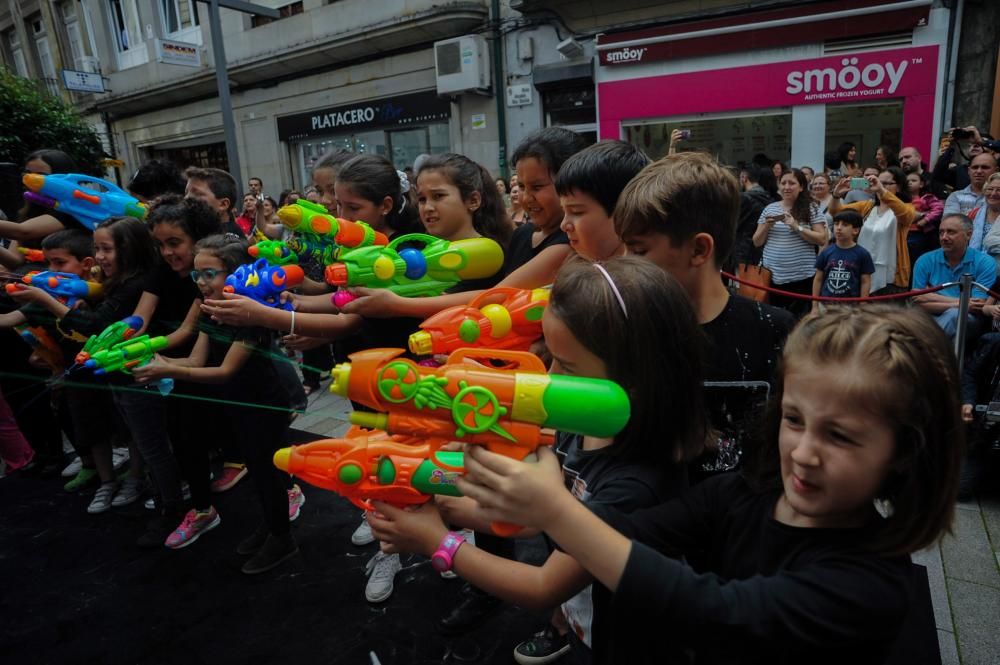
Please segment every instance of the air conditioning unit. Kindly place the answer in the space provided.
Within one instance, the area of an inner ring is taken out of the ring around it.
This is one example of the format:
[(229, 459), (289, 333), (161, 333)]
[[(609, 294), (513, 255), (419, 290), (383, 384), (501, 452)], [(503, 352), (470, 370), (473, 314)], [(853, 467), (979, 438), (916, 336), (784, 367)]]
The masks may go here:
[(485, 92), (489, 90), (491, 78), (489, 53), (486, 41), (483, 37), (476, 35), (469, 35), (442, 41), (435, 42), (434, 47), (437, 92), (441, 95), (469, 92)]

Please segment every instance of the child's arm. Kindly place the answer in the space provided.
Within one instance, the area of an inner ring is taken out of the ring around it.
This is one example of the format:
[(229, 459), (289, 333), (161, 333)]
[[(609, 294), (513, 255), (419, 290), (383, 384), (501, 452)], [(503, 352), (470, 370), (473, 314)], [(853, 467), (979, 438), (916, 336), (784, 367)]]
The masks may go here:
[[(469, 497), (456, 497), (437, 495), (434, 500), (443, 520), (450, 525), (462, 528), (466, 528), (485, 533), (490, 533), (492, 529), (491, 521), (486, 518), (480, 505)], [(516, 538), (528, 538), (540, 533), (538, 529), (526, 528), (516, 534)]]
[(59, 301), (50, 294), (44, 290), (30, 285), (19, 285), (19, 288), (8, 294), (14, 301), (20, 304), (26, 304), (33, 303), (43, 307), (53, 314), (56, 319), (62, 319), (71, 309)]
[(574, 252), (570, 244), (560, 244), (547, 247), (529, 261), (509, 273), (497, 286), (521, 288), (535, 288), (546, 285), (551, 284), (563, 263)]
[(64, 224), (52, 215), (44, 214), (29, 219), (22, 222), (0, 221), (0, 237), (21, 242), (41, 239), (65, 228)]
[[(812, 295), (818, 298), (821, 294), (822, 285), (824, 277), (823, 271), (817, 268), (814, 278), (812, 288)], [(819, 305), (819, 301), (812, 301), (811, 311), (814, 312), (818, 311)]]
[(185, 318), (179, 327), (173, 332), (167, 335), (168, 344), (167, 349), (174, 348), (185, 343), (189, 339), (197, 332), (197, 322), (201, 312), (201, 299), (195, 299), (192, 304)]
[[(240, 327), (258, 326), (274, 330), (292, 332), (292, 312), (264, 305), (244, 296), (226, 293), (223, 300), (207, 299), (200, 309), (219, 323)], [(341, 314), (296, 313), (294, 334), (305, 336), (338, 339), (348, 336), (359, 330), (363, 323), (361, 318), (355, 315)]]
[[(535, 608), (548, 608), (567, 600), (586, 587), (593, 580), (586, 571), (570, 557), (560, 552), (552, 554), (541, 568), (490, 554), (468, 543), (459, 547), (453, 562), (453, 570), (465, 580), (492, 594), (523, 606)], [(433, 505), (429, 503), (413, 512), (376, 502), (377, 514), (367, 516), (373, 532), (389, 551), (415, 552), (430, 557), (448, 531)]]
[[(133, 373), (138, 383), (146, 383), (162, 378), (173, 378), (197, 383), (212, 384), (222, 384), (231, 380), (255, 351), (254, 347), (238, 342), (233, 342), (221, 365), (217, 367), (194, 366), (199, 361), (197, 353), (193, 352), (184, 365), (177, 362), (159, 358), (159, 362), (155, 361), (134, 369)], [(208, 342), (206, 333), (201, 333), (196, 347), (203, 342), (206, 354)]]
[(867, 297), (870, 295), (870, 291), (872, 275), (870, 274), (862, 274), (860, 282), (860, 297)]
[(16, 251), (16, 240), (11, 245), (11, 249), (0, 246), (0, 264), (9, 269), (14, 269), (20, 266), (24, 263), (24, 257), (21, 253)]
[(27, 323), (27, 318), (21, 310), (16, 310), (0, 315), (0, 328), (10, 328)]
[(141, 318), (143, 322), (141, 328), (136, 332), (134, 336), (140, 336), (147, 333), (146, 331), (155, 311), (159, 301), (159, 296), (148, 291), (143, 291), (134, 311), (133, 315)]

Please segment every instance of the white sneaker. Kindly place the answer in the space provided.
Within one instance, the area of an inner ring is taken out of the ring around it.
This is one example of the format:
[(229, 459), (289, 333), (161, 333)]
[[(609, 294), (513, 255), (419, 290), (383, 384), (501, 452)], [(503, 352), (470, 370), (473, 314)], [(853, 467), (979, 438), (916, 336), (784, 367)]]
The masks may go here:
[(115, 482), (101, 484), (86, 511), (90, 514), (97, 514), (105, 512), (110, 509), (117, 486)]
[(118, 491), (113, 498), (111, 506), (116, 507), (121, 507), (132, 504), (140, 498), (143, 490), (143, 483), (142, 479), (129, 476), (122, 482)]
[(113, 466), (115, 470), (119, 470), (123, 466), (129, 462), (130, 458), (130, 454), (128, 448), (112, 448), (112, 456)]
[(352, 544), (359, 546), (363, 546), (371, 543), (375, 541), (375, 537), (372, 533), (371, 528), (367, 521), (365, 513), (363, 514), (361, 523), (353, 533), (351, 537)]
[(402, 568), (398, 554), (386, 554), (379, 550), (366, 566), (366, 573), (369, 577), (365, 591), (366, 598), (369, 602), (376, 603), (383, 602), (391, 596), (394, 588), (394, 577)]
[(82, 467), (82, 459), (77, 455), (61, 472), (61, 477), (68, 478), (75, 477)]

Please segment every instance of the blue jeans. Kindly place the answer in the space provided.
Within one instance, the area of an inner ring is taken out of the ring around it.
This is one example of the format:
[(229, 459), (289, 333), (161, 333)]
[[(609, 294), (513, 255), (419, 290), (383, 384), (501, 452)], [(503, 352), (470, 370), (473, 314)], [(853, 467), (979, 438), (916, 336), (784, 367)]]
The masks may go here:
[(164, 507), (179, 506), (182, 502), (181, 482), (177, 462), (171, 450), (166, 424), (166, 399), (156, 391), (139, 389), (130, 386), (123, 388), (116, 387), (113, 392), (115, 402), (131, 434), (136, 449), (148, 467), (154, 484)]

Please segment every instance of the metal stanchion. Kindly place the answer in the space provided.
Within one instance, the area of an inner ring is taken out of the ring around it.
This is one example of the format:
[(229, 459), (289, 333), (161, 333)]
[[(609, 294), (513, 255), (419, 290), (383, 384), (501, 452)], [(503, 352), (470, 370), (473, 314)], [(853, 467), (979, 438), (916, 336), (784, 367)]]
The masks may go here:
[(967, 326), (968, 328), (968, 317), (973, 281), (973, 275), (966, 273), (962, 275), (959, 281), (960, 288), (959, 309), (955, 340), (955, 351), (957, 359), (959, 374), (961, 374), (965, 349)]

